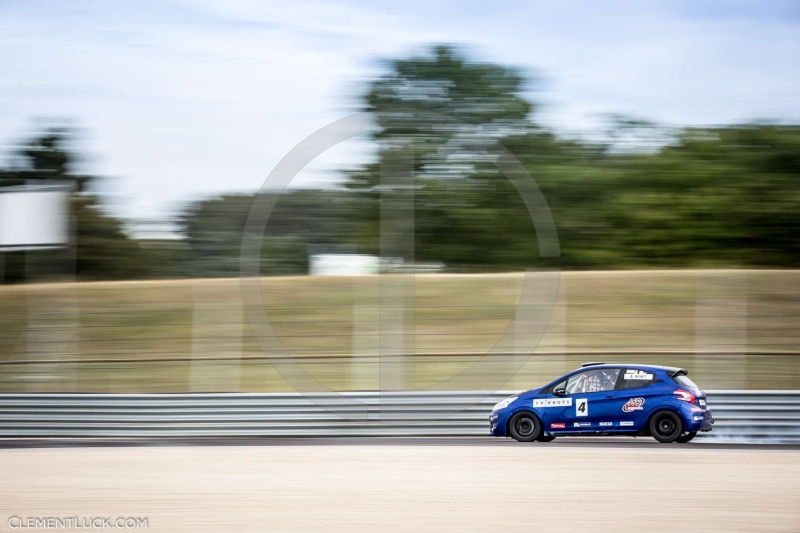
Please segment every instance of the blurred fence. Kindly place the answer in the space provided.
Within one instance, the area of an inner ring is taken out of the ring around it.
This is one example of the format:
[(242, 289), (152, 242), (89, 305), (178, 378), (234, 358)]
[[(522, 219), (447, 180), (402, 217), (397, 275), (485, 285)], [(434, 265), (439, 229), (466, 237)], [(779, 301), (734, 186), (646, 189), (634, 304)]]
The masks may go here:
[[(318, 394), (314, 395), (284, 394), (0, 394), (0, 438), (81, 437), (116, 437), (139, 438), (170, 437), (318, 437), (363, 436), (479, 436), (488, 434), (488, 417), (494, 403), (513, 393), (467, 391), (463, 392), (417, 392)], [(702, 440), (738, 442), (800, 443), (800, 391), (711, 391), (706, 394), (716, 421), (712, 434), (702, 434)]]

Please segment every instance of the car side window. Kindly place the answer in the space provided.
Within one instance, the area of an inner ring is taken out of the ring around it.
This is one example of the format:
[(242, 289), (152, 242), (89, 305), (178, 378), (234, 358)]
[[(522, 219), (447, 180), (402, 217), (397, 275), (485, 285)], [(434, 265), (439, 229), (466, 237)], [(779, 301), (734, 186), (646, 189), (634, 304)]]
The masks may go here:
[(595, 392), (613, 391), (620, 373), (620, 368), (612, 369), (600, 369), (588, 370), (572, 375), (567, 382), (566, 389), (567, 394), (579, 394)]
[(565, 388), (567, 380), (563, 380), (559, 382), (555, 384), (554, 384), (548, 388), (547, 393), (551, 394), (555, 391), (561, 388)]
[(619, 390), (627, 390), (647, 387), (656, 382), (655, 375), (651, 372), (635, 369), (626, 369), (623, 375), (622, 382)]

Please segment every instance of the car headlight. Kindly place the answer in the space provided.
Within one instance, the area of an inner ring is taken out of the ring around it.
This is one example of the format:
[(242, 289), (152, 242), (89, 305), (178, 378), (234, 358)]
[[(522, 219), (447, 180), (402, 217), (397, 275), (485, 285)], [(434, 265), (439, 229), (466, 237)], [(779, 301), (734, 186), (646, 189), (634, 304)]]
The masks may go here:
[(503, 409), (507, 407), (514, 401), (519, 397), (517, 396), (512, 396), (502, 400), (495, 405), (493, 409), (493, 411), (495, 411)]

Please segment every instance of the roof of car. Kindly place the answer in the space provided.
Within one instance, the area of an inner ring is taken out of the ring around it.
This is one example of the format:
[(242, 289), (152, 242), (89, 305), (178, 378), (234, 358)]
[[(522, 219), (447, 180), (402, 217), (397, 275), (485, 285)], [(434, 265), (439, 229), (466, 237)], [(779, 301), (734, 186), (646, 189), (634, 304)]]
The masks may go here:
[(589, 366), (582, 367), (575, 370), (584, 370), (584, 371), (596, 369), (611, 368), (630, 368), (654, 371), (666, 371), (670, 374), (681, 372), (688, 373), (687, 369), (658, 365), (645, 364), (627, 363), (604, 363), (602, 364), (593, 364)]

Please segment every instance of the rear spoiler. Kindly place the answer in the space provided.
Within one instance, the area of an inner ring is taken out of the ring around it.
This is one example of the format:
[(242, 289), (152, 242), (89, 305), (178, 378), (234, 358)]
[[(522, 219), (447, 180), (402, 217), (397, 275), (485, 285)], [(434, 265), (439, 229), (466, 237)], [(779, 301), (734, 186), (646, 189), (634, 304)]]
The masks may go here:
[(667, 368), (666, 370), (669, 377), (674, 378), (680, 375), (687, 375), (688, 377), (688, 369), (682, 368)]

